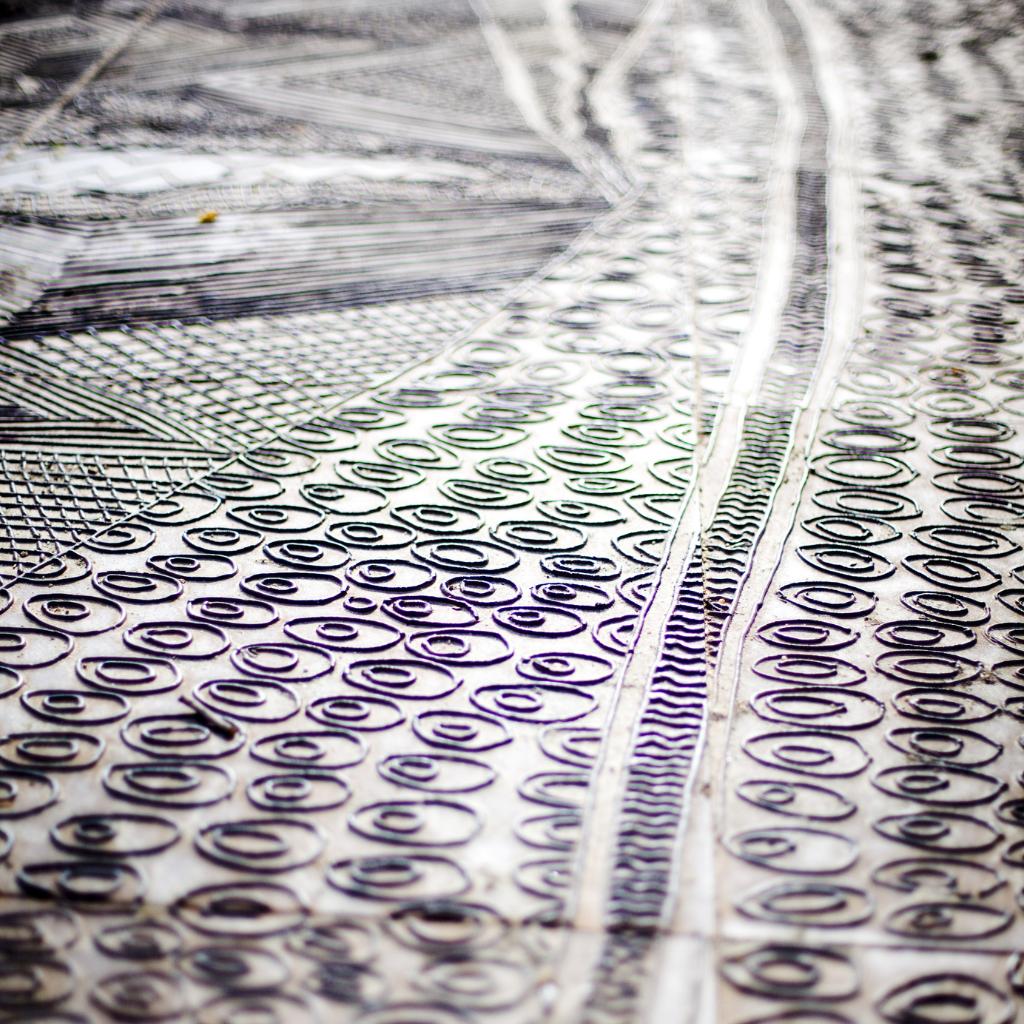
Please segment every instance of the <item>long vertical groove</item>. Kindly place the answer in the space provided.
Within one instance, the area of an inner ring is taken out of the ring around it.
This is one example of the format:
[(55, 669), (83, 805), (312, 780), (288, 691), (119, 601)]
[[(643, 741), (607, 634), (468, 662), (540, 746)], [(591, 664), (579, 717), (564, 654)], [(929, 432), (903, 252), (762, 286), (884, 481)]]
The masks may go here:
[(795, 241), (786, 298), (781, 310), (778, 335), (753, 402), (743, 415), (737, 454), (709, 522), (703, 525), (681, 577), (634, 727), (626, 765), (604, 919), (608, 931), (594, 970), (584, 1020), (635, 1020), (648, 991), (642, 982), (657, 938), (673, 909), (671, 901), (688, 794), (719, 647), (793, 451), (795, 421), (815, 377), (825, 346), (829, 271), (827, 117), (814, 80), (812, 61), (799, 23), (785, 0), (768, 0), (768, 11), (778, 29), (805, 115), (794, 174)]

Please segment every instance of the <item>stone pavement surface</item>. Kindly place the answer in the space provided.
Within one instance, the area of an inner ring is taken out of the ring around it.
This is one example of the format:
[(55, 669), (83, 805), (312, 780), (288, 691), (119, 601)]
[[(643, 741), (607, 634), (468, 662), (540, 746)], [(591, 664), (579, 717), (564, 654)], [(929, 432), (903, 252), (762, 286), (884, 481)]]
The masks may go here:
[(1012, 0), (211, 0), (11, 0), (0, 32), (0, 1021), (423, 1024), (716, 1024), (1012, 1024), (1024, 1003), (1024, 440), (1024, 7)]

